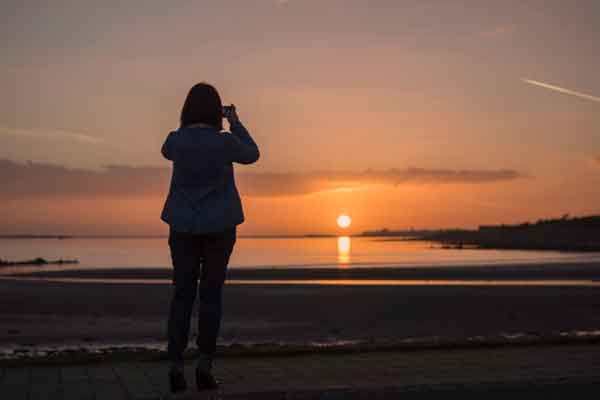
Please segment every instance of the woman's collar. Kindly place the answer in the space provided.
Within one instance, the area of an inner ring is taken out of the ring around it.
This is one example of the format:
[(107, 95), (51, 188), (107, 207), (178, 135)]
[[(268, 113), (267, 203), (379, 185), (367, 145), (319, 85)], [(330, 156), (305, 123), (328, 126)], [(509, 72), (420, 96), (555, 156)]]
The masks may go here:
[(208, 124), (202, 123), (195, 123), (193, 124), (187, 125), (183, 128), (210, 128), (214, 129), (214, 126)]

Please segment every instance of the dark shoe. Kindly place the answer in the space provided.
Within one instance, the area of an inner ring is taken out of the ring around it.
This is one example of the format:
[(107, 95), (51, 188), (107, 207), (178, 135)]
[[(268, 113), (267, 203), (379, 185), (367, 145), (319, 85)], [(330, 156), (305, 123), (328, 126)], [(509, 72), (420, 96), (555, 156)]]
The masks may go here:
[(176, 393), (184, 391), (188, 388), (186, 383), (184, 374), (182, 370), (176, 368), (172, 368), (169, 372), (170, 389), (172, 393)]
[(196, 368), (196, 383), (198, 391), (209, 390), (213, 390), (218, 388), (218, 382), (211, 373), (210, 369), (206, 370), (200, 368)]

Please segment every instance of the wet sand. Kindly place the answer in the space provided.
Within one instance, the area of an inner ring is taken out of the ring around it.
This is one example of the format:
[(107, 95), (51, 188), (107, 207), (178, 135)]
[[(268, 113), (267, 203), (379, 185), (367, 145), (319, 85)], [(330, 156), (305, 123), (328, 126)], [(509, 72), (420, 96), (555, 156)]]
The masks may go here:
[[(224, 317), (221, 337), (223, 342), (319, 342), (353, 340), (377, 340), (431, 337), (466, 337), (524, 333), (544, 335), (550, 333), (600, 330), (600, 287), (528, 286), (344, 286), (235, 284), (226, 286), (224, 293)], [(28, 346), (79, 341), (86, 343), (164, 341), (166, 334), (166, 320), (172, 288), (170, 284), (80, 283), (11, 280), (3, 278), (0, 282), (0, 345)], [(599, 265), (565, 265), (561, 273), (553, 273), (556, 279), (573, 278), (598, 279)], [(538, 266), (526, 273), (519, 271), (500, 273), (496, 266), (493, 279), (521, 274), (518, 278), (543, 276), (548, 279), (548, 271)], [(489, 269), (468, 267), (471, 276), (490, 274)], [(465, 274), (465, 270), (432, 269), (438, 274)], [(284, 273), (302, 274), (303, 279), (321, 275), (298, 270)], [(385, 272), (395, 278), (406, 273), (396, 269)], [(365, 273), (345, 270), (342, 274), (348, 275)], [(261, 278), (272, 278), (263, 271)], [(87, 276), (93, 272), (81, 272)]]
[[(232, 268), (228, 270), (227, 276), (228, 280), (300, 280), (367, 279), (375, 280), (388, 279), (395, 279), (426, 280), (430, 279), (449, 280), (547, 280), (551, 279), (562, 280), (591, 280), (600, 281), (600, 263), (596, 262), (582, 263), (574, 263), (493, 265), (473, 266), (445, 266), (415, 267), (405, 266), (401, 267), (385, 266), (372, 267), (364, 266), (353, 268), (346, 267), (332, 268), (286, 268), (282, 267), (270, 268)], [(87, 279), (171, 279), (171, 268), (125, 268), (113, 269), (105, 268), (103, 269), (73, 269), (57, 271), (37, 271), (19, 275), (28, 277), (51, 278)]]

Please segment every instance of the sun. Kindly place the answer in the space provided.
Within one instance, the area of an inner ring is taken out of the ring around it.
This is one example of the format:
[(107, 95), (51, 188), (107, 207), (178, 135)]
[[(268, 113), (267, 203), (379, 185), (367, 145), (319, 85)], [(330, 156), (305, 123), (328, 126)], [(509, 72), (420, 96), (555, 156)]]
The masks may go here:
[(351, 224), (351, 218), (347, 215), (341, 214), (343, 215), (339, 215), (337, 219), (337, 225), (341, 228), (348, 228)]

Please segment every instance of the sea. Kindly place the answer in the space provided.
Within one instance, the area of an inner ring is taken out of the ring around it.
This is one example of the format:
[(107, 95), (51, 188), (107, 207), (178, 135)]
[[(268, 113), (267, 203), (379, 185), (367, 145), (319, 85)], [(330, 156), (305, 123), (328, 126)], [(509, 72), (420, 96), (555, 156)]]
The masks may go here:
[[(474, 248), (444, 248), (438, 244), (425, 241), (356, 236), (320, 237), (242, 237), (238, 237), (228, 268), (331, 268), (465, 266), (525, 264), (580, 263), (600, 261), (600, 253), (582, 253), (551, 251), (478, 249)], [(167, 237), (95, 237), (77, 238), (0, 238), (0, 258), (4, 260), (24, 260), (40, 257), (48, 260), (65, 259), (78, 259), (78, 264), (0, 267), (0, 275), (41, 271), (102, 269), (171, 268), (171, 261)]]

